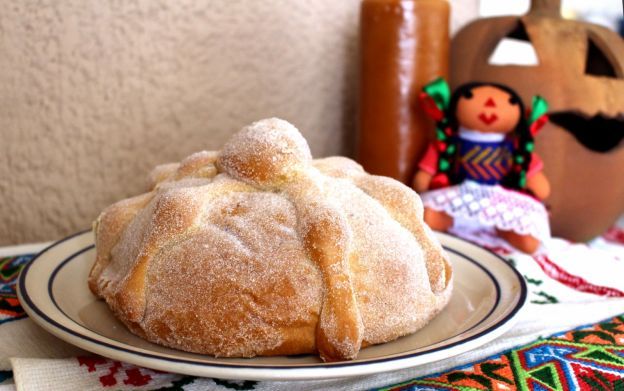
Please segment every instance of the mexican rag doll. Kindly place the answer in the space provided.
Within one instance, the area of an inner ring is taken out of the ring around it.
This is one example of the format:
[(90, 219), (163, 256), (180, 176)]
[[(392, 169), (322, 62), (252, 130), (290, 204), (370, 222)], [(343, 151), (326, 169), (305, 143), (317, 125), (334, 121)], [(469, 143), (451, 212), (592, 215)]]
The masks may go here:
[(534, 253), (543, 241), (550, 237), (548, 214), (542, 202), (550, 193), (549, 182), (542, 172), (543, 162), (534, 152), (534, 136), (547, 121), (547, 103), (539, 96), (534, 97), (531, 110), (526, 113), (522, 101), (514, 91), (505, 86), (492, 83), (471, 83), (460, 86), (451, 96), (447, 83), (441, 78), (424, 87), (420, 97), (424, 110), (436, 121), (436, 141), (430, 144), (419, 164), (413, 183), (415, 190), (420, 193), (425, 207), (425, 220), (431, 228), (446, 232), (457, 220), (470, 221), (493, 228), (499, 236), (516, 248), (527, 253)]

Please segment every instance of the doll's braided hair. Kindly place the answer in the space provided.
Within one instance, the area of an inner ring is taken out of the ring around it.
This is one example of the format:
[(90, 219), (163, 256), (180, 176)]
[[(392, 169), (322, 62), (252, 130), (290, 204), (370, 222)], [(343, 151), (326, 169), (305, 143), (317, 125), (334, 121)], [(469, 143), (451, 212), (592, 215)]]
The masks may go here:
[(526, 191), (527, 175), (534, 148), (534, 138), (529, 128), (525, 113), (525, 106), (517, 93), (508, 87), (500, 84), (480, 82), (466, 83), (458, 88), (452, 94), (448, 110), (446, 114), (444, 123), (439, 123), (436, 135), (439, 155), (438, 164), (438, 174), (446, 177), (449, 184), (456, 184), (461, 182), (465, 179), (460, 177), (457, 165), (459, 156), (458, 152), (459, 136), (458, 138), (459, 125), (456, 114), (459, 99), (472, 97), (472, 90), (484, 86), (491, 86), (502, 90), (510, 95), (510, 103), (519, 105), (521, 116), (514, 130), (509, 136), (512, 143), (512, 164), (508, 173), (501, 181), (502, 186), (512, 189)]

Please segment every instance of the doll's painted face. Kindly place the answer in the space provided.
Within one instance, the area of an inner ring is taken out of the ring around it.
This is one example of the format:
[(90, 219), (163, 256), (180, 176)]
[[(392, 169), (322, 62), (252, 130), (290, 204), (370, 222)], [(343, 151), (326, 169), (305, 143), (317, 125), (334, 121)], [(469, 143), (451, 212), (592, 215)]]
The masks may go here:
[(507, 92), (494, 86), (487, 86), (482, 86), (476, 87), (459, 98), (456, 110), (456, 117), (458, 122), (462, 127), (487, 133), (508, 133), (514, 130), (521, 117), (521, 109), (516, 99)]

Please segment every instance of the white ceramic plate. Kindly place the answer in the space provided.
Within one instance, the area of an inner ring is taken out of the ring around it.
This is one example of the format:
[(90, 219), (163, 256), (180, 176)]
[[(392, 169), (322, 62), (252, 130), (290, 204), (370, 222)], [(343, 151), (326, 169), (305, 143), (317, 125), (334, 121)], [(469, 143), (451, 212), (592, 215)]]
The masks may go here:
[(129, 332), (111, 313), (105, 303), (92, 295), (87, 286), (87, 277), (95, 255), (91, 231), (77, 234), (60, 241), (44, 250), (24, 268), (19, 278), (18, 291), (20, 302), (30, 317), (41, 326), (58, 337), (83, 349), (114, 359), (154, 369), (192, 375), (232, 379), (261, 380), (273, 379), (278, 380), (315, 379), (355, 376), (407, 368), (442, 359), (471, 350), (497, 337), (510, 328), (526, 299), (527, 288), (523, 279), (505, 260), (486, 250), (450, 235), (439, 234), (440, 240), (451, 256), (455, 274), (454, 291), (449, 304), (429, 325), (416, 333), (385, 344), (364, 348), (354, 361), (326, 364), (313, 355), (267, 357), (247, 359), (218, 358), (175, 350), (147, 342)]

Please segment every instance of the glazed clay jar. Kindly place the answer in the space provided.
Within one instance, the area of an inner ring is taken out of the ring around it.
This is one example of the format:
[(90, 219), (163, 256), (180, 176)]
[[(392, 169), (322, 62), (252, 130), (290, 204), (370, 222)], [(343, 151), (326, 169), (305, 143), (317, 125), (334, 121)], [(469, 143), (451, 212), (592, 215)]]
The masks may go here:
[[(617, 34), (597, 25), (564, 19), (560, 15), (560, 0), (533, 0), (529, 13), (522, 17), (501, 17), (477, 20), (460, 31), (451, 44), (451, 80), (454, 87), (470, 81), (486, 81), (506, 84), (515, 89), (527, 103), (533, 95), (542, 95), (550, 104), (550, 121), (537, 137), (536, 147), (545, 164), (545, 173), (552, 185), (552, 195), (545, 201), (551, 212), (551, 227), (554, 235), (578, 241), (587, 240), (602, 233), (624, 212), (624, 88), (624, 41)], [(531, 43), (537, 57), (537, 65), (497, 65), (490, 62), (490, 58), (499, 44), (507, 37)]]
[(359, 137), (357, 158), (368, 173), (392, 177), (406, 184), (411, 183), (418, 160), (434, 134), (433, 126), (418, 103), (418, 95), (425, 84), (440, 76), (446, 77), (448, 73), (449, 29), (449, 3), (445, 0), (363, 0), (361, 6), (361, 74), (359, 112)]

